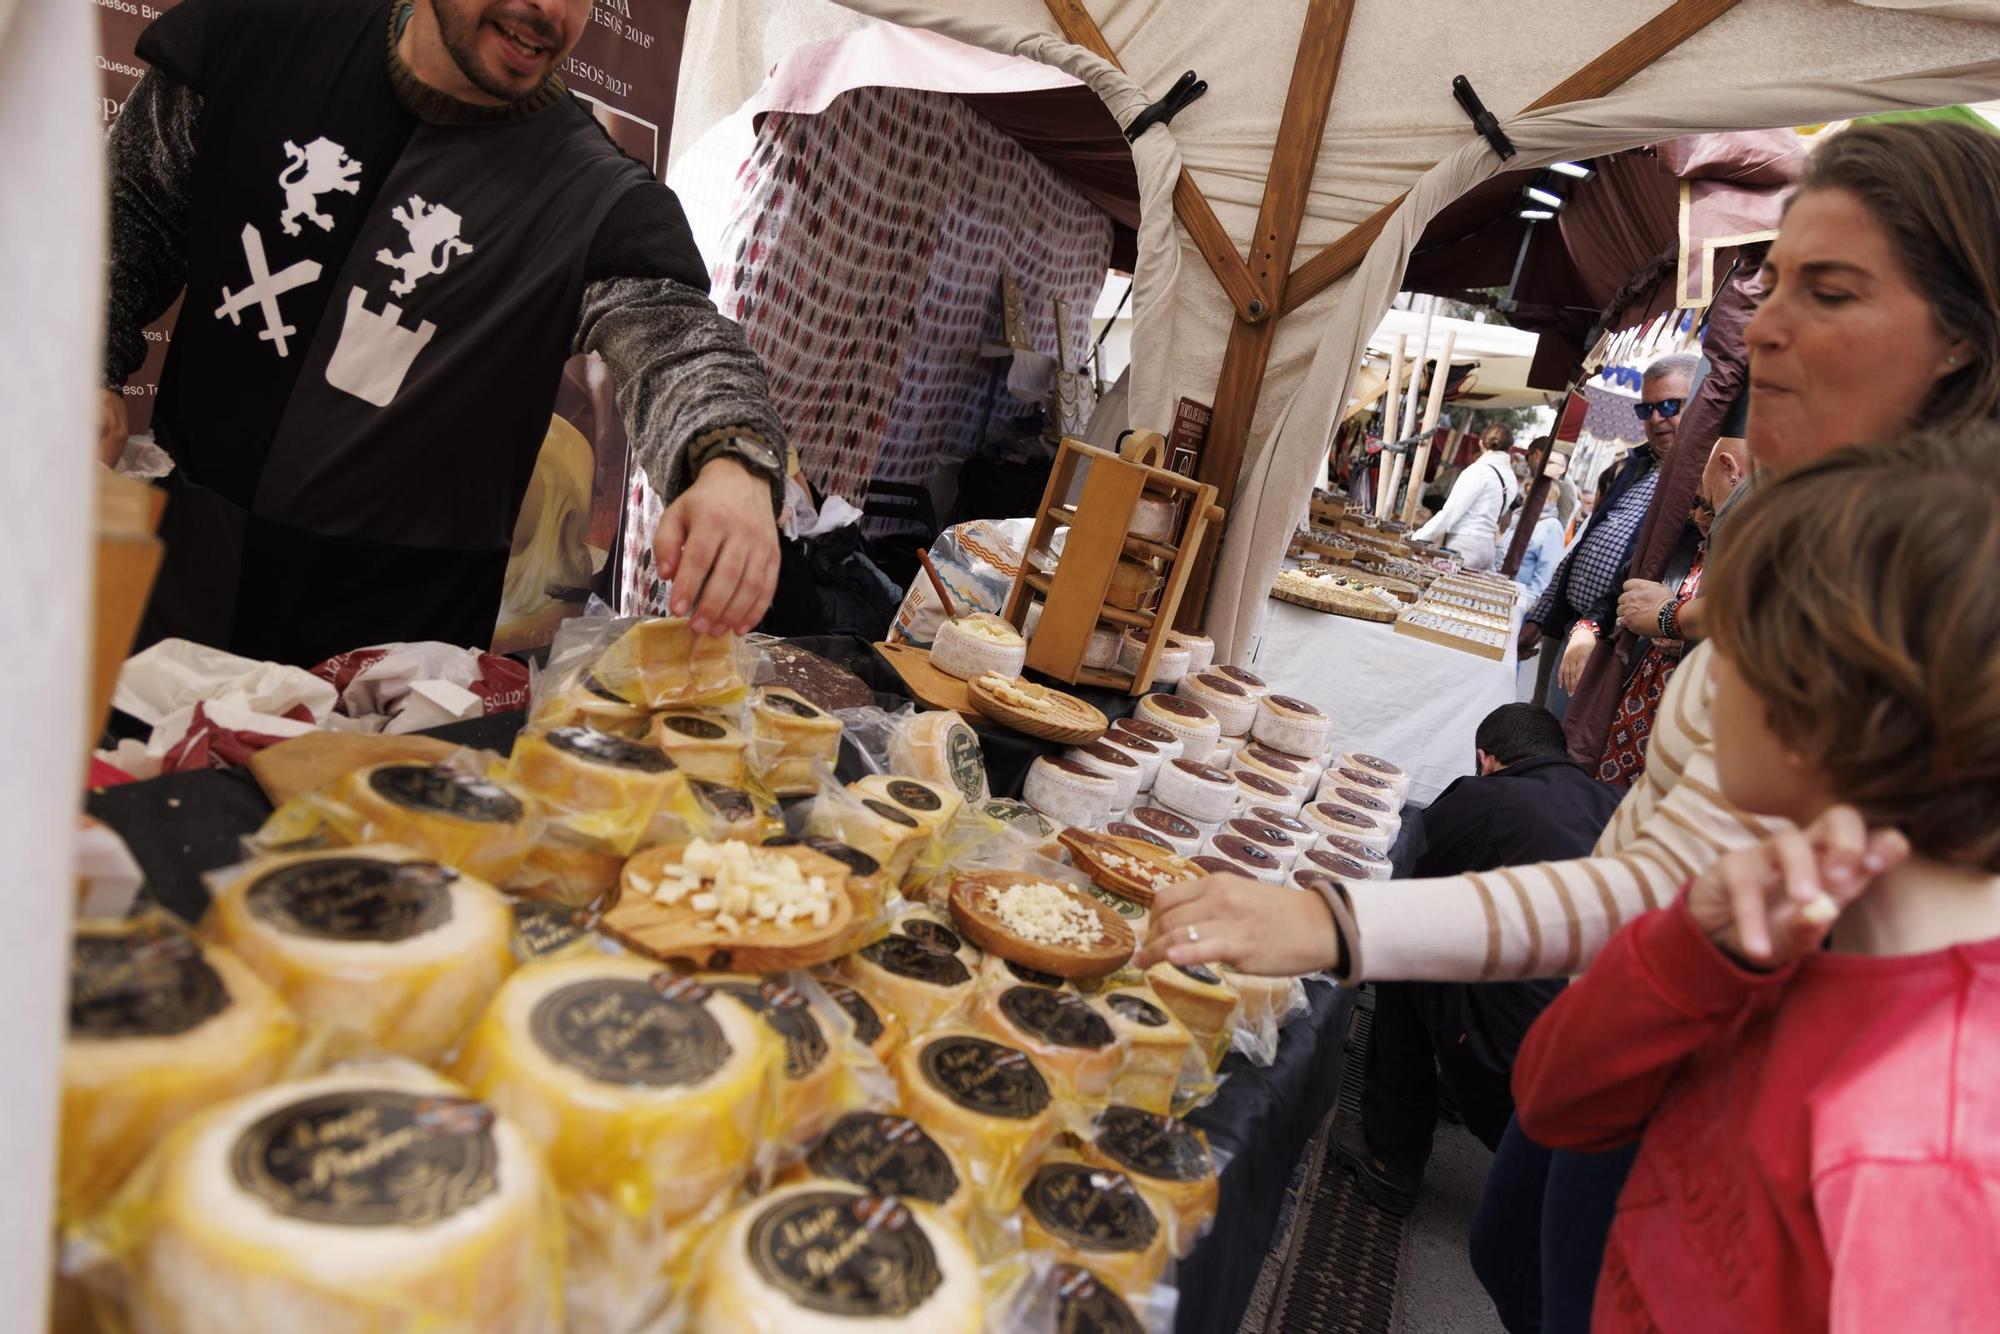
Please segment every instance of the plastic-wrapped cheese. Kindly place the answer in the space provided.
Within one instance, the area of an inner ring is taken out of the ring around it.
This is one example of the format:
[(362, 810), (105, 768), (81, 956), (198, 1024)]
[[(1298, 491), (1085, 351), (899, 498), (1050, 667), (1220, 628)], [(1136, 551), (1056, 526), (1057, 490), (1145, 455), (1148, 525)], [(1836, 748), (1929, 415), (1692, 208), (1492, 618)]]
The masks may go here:
[(740, 699), (746, 691), (738, 660), (739, 641), (735, 635), (710, 636), (695, 633), (689, 620), (680, 617), (639, 620), (603, 652), (591, 668), (591, 675), (613, 694), (654, 710), (727, 704)]
[(711, 988), (731, 997), (759, 1018), (782, 1043), (785, 1054), (779, 1118), (781, 1136), (795, 1145), (816, 1140), (828, 1124), (843, 1075), (842, 1063), (805, 994), (781, 978), (754, 978), (719, 976), (702, 979)]
[(457, 1329), (532, 1334), (562, 1329), (560, 1218), (536, 1149), (511, 1119), (433, 1075), (400, 1066), (362, 1067), (264, 1089), (217, 1108), (169, 1141), (134, 1259), (134, 1326), (161, 1334), (269, 1334), (273, 1331)]
[(816, 789), (818, 770), (823, 767), (829, 771), (837, 764), (843, 723), (790, 689), (769, 686), (756, 693), (751, 711), (756, 767), (767, 788), (777, 796), (807, 795)]
[(984, 1297), (978, 1261), (959, 1226), (924, 1204), (870, 1195), (841, 1183), (810, 1181), (780, 1188), (740, 1208), (716, 1227), (695, 1282), (690, 1334), (978, 1334), (984, 1325)]
[(583, 956), (533, 964), (517, 972), (494, 998), (456, 1067), (466, 1086), (510, 1115), (546, 1154), (557, 1183), (567, 1194), (606, 1197), (626, 1216), (669, 1223), (688, 1217), (739, 1180), (775, 1117), (773, 1094), (785, 1060), (782, 1045), (749, 1008), (691, 979), (676, 977), (641, 959)]
[(843, 843), (875, 859), (892, 882), (900, 885), (930, 835), (918, 818), (899, 806), (852, 786), (845, 792), (814, 801), (808, 820), (809, 833)]
[(1024, 982), (1010, 987), (985, 989), (978, 995), (973, 1016), (980, 1031), (1003, 1043), (1027, 1051), (1061, 1096), (1100, 1100), (1108, 1094), (1123, 1053), (1110, 1023), (1079, 994)]
[(1186, 1026), (1213, 1069), (1228, 1050), (1231, 1024), (1240, 1004), (1237, 992), (1222, 976), (1206, 966), (1158, 963), (1145, 972), (1161, 1004), (1172, 1012)]
[(552, 809), (588, 819), (587, 831), (620, 842), (629, 850), (659, 810), (670, 805), (687, 783), (674, 761), (658, 746), (600, 732), (587, 727), (564, 727), (541, 732), (524, 732), (516, 739), (507, 769), (513, 786)]
[(500, 783), (441, 766), (392, 762), (351, 771), (336, 786), (337, 826), (343, 842), (354, 844), (395, 843), (494, 885), (505, 885), (527, 858), (540, 832), (540, 817), (520, 795)]
[(883, 800), (916, 820), (928, 837), (935, 839), (948, 829), (965, 807), (955, 787), (916, 779), (885, 775), (870, 775), (853, 784), (851, 790), (864, 799)]
[(1126, 1058), (1116, 1077), (1112, 1092), (1117, 1101), (1158, 1113), (1170, 1112), (1174, 1094), (1194, 1039), (1184, 1024), (1161, 1004), (1149, 984), (1118, 987), (1092, 999), (1125, 1046)]
[(221, 875), (214, 884), (213, 928), (219, 938), (280, 992), (304, 1020), (361, 1036), (374, 1048), (433, 1064), (449, 1052), (485, 1007), (515, 964), (508, 902), (488, 885), (397, 847), (376, 845), (259, 859)]
[(988, 775), (977, 735), (960, 714), (945, 710), (919, 712), (898, 726), (890, 740), (889, 763), (895, 773), (953, 787), (967, 803), (983, 804), (990, 796)]
[(969, 1217), (973, 1198), (970, 1177), (954, 1155), (911, 1118), (857, 1110), (840, 1118), (826, 1132), (805, 1161), (808, 1173), (821, 1179), (841, 1181), (871, 1193), (925, 1203), (963, 1225)]
[(976, 613), (941, 623), (930, 650), (930, 664), (939, 671), (963, 680), (972, 680), (991, 671), (1010, 678), (1020, 674), (1025, 662), (1026, 642), (1012, 625), (1000, 617), (986, 613)]
[(637, 737), (647, 730), (652, 714), (643, 706), (627, 701), (586, 673), (573, 684), (544, 699), (537, 698), (531, 713), (531, 725), (543, 728), (586, 726), (606, 733)]
[(57, 1220), (63, 1226), (99, 1208), (162, 1135), (197, 1111), (277, 1079), (299, 1041), (299, 1027), (284, 1000), (226, 948), (202, 945), (164, 921), (139, 920), (77, 922), (71, 945), (68, 1031), (62, 1058), (62, 1105)]
[(980, 813), (1005, 825), (1031, 845), (1030, 851), (1049, 860), (1060, 860), (1064, 851), (1058, 839), (1059, 828), (1041, 813), (1025, 802), (1011, 799), (992, 799), (980, 806)]
[(840, 966), (845, 978), (900, 1019), (911, 1034), (921, 1034), (964, 1005), (973, 991), (973, 973), (958, 956), (909, 935), (892, 934), (848, 956)]
[(908, 1044), (898, 1056), (893, 1070), (903, 1096), (903, 1109), (941, 1143), (956, 1152), (971, 1171), (984, 1200), (994, 1204), (1010, 1195), (1026, 1166), (1039, 1159), (1058, 1130), (1049, 1083), (1025, 1051), (979, 1036), (945, 1031)]
[(729, 787), (741, 787), (747, 775), (747, 741), (743, 734), (725, 719), (696, 711), (673, 711), (660, 714), (655, 720), (648, 740), (668, 754), (686, 777)]
[(1169, 1230), (1130, 1175), (1120, 1170), (1070, 1160), (1044, 1163), (1030, 1179), (1022, 1195), (1023, 1242), (1029, 1250), (1047, 1250), (1066, 1263), (1087, 1265), (1117, 1286), (1143, 1290), (1158, 1281), (1171, 1255)]
[(1156, 1206), (1156, 1211), (1173, 1221), (1175, 1250), (1184, 1256), (1214, 1216), (1219, 1199), (1219, 1183), (1214, 1160), (1203, 1134), (1174, 1117), (1131, 1106), (1113, 1106), (1100, 1113), (1082, 1151), (1087, 1160), (1124, 1172)]
[(886, 1063), (902, 1043), (904, 1036), (903, 1022), (884, 1005), (845, 982), (826, 976), (816, 976), (817, 983), (828, 996), (848, 1017), (855, 1040), (867, 1048), (881, 1062)]

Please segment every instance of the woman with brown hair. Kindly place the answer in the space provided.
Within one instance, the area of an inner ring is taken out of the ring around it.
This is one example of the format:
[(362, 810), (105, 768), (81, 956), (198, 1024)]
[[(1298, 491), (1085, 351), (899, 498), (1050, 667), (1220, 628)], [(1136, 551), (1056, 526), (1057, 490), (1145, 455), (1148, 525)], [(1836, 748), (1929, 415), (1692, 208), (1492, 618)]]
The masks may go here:
[[(1838, 133), (1814, 153), (1764, 267), (1767, 295), (1747, 331), (1752, 392), (1747, 438), (1753, 456), (1767, 474), (1779, 474), (1845, 447), (1896, 438), (1914, 427), (1953, 430), (2000, 417), (2000, 139), (1961, 122), (1863, 124)], [(1730, 851), (1757, 843), (1781, 826), (1730, 805), (1716, 780), (1709, 651), (1698, 645), (1675, 673), (1660, 702), (1646, 770), (1626, 798), (1592, 858), (1459, 877), (1334, 885), (1323, 894), (1272, 895), (1252, 881), (1216, 876), (1162, 892), (1141, 962), (1225, 963), (1250, 973), (1279, 974), (1329, 969), (1344, 979), (1483, 981), (1572, 975), (1582, 970), (1626, 920), (1671, 900), (1677, 887)], [(1542, 1329), (1578, 1329), (1577, 1286), (1585, 1318), (1609, 1200), (1598, 1202), (1594, 1247), (1582, 1213), (1550, 1207), (1543, 1216), (1570, 1224), (1570, 1235), (1545, 1237), (1543, 1251), (1562, 1244), (1591, 1273), (1551, 1275), (1547, 1288)], [(1718, 550), (1728, 547), (1730, 515), (1717, 526)], [(1493, 1176), (1516, 1141), (1511, 1130)], [(1543, 1172), (1552, 1193), (1559, 1173)]]

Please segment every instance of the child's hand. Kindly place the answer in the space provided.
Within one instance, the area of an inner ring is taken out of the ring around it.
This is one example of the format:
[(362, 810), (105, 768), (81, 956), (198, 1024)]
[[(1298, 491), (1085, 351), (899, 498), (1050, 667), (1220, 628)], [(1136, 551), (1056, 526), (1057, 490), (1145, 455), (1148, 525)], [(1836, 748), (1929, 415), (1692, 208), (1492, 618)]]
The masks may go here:
[(1818, 948), (1842, 910), (1862, 894), (1875, 878), (1908, 856), (1908, 843), (1895, 830), (1868, 831), (1859, 813), (1841, 805), (1826, 812), (1804, 830), (1787, 830), (1755, 846), (1730, 852), (1692, 883), (1687, 898), (1689, 913), (1718, 947), (1751, 967), (1778, 969)]

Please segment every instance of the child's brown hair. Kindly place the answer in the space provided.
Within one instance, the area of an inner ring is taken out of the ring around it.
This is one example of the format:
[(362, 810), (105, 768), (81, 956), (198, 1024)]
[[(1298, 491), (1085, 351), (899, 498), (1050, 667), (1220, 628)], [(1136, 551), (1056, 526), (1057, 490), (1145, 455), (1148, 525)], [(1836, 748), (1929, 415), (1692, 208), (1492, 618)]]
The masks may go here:
[(1898, 827), (1920, 855), (2000, 871), (2000, 429), (1984, 425), (1916, 434), (1896, 444), (1845, 450), (1776, 480), (1766, 481), (1727, 517), (1704, 589), (1713, 637), (1766, 707), (1774, 732), (1790, 748), (1815, 759), (1836, 797), (1857, 807), (1870, 823)]

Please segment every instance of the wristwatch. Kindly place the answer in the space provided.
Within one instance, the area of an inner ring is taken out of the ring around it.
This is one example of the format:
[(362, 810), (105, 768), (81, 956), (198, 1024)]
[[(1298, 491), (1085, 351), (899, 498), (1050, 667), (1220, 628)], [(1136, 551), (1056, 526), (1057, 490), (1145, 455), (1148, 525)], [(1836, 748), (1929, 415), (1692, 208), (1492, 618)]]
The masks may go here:
[(690, 476), (718, 457), (733, 458), (754, 473), (775, 479), (782, 479), (786, 471), (784, 463), (777, 451), (755, 432), (739, 427), (731, 427), (709, 431), (695, 438), (688, 450)]

